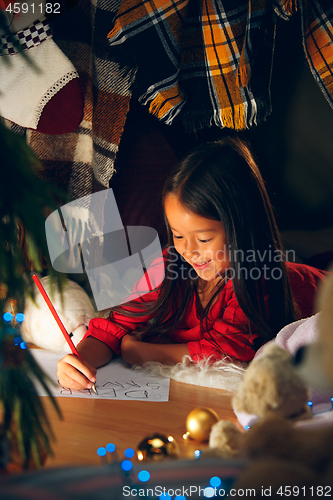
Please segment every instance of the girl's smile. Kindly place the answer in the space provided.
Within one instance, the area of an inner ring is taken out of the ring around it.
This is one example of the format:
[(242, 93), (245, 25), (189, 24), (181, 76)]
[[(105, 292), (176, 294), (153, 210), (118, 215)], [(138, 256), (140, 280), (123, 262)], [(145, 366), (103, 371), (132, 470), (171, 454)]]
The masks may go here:
[(209, 264), (211, 261), (210, 259), (208, 262), (202, 263), (198, 264), (200, 263), (193, 263), (194, 268), (201, 270), (205, 269)]
[(208, 281), (218, 280), (223, 274), (229, 266), (228, 256), (225, 250), (227, 248), (224, 228), (222, 223), (219, 221), (208, 219), (187, 210), (176, 195), (168, 194), (165, 200), (165, 214), (172, 232), (175, 249), (195, 270), (201, 279)]

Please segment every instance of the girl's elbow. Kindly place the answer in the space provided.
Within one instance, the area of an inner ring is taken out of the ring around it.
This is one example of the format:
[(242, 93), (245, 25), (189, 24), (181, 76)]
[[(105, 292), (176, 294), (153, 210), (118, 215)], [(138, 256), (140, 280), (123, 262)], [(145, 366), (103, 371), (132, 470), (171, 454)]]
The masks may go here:
[(130, 348), (125, 348), (121, 349), (121, 355), (123, 359), (126, 363), (134, 365), (135, 364), (142, 365), (143, 361), (137, 350), (132, 347)]

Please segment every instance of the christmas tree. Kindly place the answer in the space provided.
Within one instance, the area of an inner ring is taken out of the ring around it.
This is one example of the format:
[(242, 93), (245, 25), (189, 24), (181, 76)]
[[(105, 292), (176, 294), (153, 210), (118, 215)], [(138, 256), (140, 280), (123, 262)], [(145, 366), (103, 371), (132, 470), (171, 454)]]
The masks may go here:
[[(5, 127), (0, 118), (0, 149), (1, 153), (0, 176), (0, 420), (0, 437), (2, 453), (6, 454), (6, 441), (11, 451), (14, 442), (25, 468), (33, 461), (37, 466), (41, 464), (41, 455), (51, 453), (50, 440), (53, 436), (49, 422), (35, 386), (36, 381), (42, 385), (48, 393), (60, 417), (60, 411), (48, 388), (48, 380), (21, 339), (19, 329), (25, 294), (33, 296), (33, 282), (30, 271), (43, 271), (47, 269), (48, 274), (57, 281), (57, 285), (61, 291), (64, 276), (57, 275), (50, 264), (45, 233), (45, 214), (58, 208), (55, 200), (64, 199), (63, 195), (38, 177), (39, 162), (24, 139)], [(3, 13), (0, 9), (0, 28), (4, 29), (7, 35), (11, 36), (6, 24)], [(0, 466), (4, 468), (9, 457), (0, 456)]]

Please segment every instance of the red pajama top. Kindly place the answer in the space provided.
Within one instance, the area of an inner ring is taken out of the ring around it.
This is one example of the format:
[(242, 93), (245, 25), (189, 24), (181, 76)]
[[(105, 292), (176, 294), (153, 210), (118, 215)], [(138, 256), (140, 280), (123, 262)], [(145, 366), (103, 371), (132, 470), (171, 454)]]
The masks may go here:
[[(247, 362), (251, 360), (255, 353), (254, 342), (258, 335), (252, 327), (251, 337), (248, 319), (240, 307), (234, 293), (231, 279), (226, 282), (209, 314), (208, 328), (210, 335), (205, 330), (202, 334), (200, 326), (200, 315), (197, 310), (195, 295), (190, 301), (182, 328), (173, 332), (170, 337), (173, 341), (187, 344), (192, 360), (196, 362), (204, 358), (211, 357), (215, 360), (221, 359), (227, 355), (241, 361)], [(307, 265), (286, 262), (292, 292), (301, 312), (301, 317), (305, 318), (313, 314), (314, 299), (318, 284), (324, 280), (326, 273)], [(122, 337), (139, 327), (144, 326), (153, 315), (134, 317), (128, 317), (116, 312), (113, 319), (124, 327), (122, 328), (109, 319), (97, 318), (91, 320), (85, 337), (92, 336), (108, 345), (116, 354), (120, 355), (120, 346)], [(155, 290), (134, 299), (141, 302), (156, 301), (159, 292)], [(131, 311), (129, 302), (125, 307)], [(221, 348), (223, 353), (216, 347), (216, 343)]]

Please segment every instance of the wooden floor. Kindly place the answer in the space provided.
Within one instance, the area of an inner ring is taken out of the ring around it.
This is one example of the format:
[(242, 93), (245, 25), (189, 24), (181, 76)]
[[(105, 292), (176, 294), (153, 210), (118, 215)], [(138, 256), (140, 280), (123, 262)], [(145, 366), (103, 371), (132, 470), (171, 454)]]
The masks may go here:
[(170, 397), (168, 402), (153, 402), (123, 401), (56, 398), (63, 413), (63, 422), (59, 420), (47, 398), (42, 398), (49, 415), (57, 441), (53, 444), (54, 456), (47, 459), (46, 467), (86, 464), (100, 464), (101, 460), (96, 453), (98, 448), (112, 442), (116, 445), (119, 459), (123, 457), (124, 450), (130, 447), (136, 450), (140, 441), (148, 435), (155, 432), (173, 436), (179, 445), (181, 458), (193, 458), (195, 449), (202, 449), (207, 446), (194, 441), (184, 441), (182, 436), (186, 430), (185, 423), (188, 413), (195, 408), (204, 406), (214, 409), (221, 419), (236, 421), (231, 405), (231, 396), (220, 390), (205, 388), (171, 381), (170, 390)]

